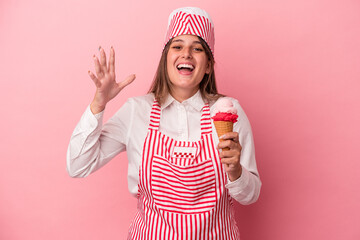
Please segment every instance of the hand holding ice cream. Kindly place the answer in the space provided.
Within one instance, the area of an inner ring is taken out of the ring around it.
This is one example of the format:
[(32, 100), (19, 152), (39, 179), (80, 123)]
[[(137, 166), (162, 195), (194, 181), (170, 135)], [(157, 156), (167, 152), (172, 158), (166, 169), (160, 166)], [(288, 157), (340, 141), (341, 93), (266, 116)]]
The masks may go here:
[[(242, 148), (239, 142), (239, 137), (237, 132), (233, 132), (233, 125), (237, 120), (238, 117), (236, 108), (233, 105), (232, 101), (227, 98), (220, 98), (216, 103), (214, 107), (211, 115), (219, 138), (219, 146), (222, 150), (220, 154), (221, 162), (225, 165), (225, 170), (228, 174), (229, 180), (234, 181), (240, 177), (242, 172), (242, 168), (240, 164), (241, 149)], [(226, 137), (221, 138), (225, 133)]]

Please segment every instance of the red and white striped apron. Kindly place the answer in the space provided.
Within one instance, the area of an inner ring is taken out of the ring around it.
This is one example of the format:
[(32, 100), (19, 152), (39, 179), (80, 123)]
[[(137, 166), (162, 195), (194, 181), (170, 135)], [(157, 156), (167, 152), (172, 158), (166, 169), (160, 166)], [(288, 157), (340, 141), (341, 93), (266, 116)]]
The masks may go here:
[(138, 210), (129, 230), (128, 239), (150, 239), (154, 240), (163, 239), (185, 240), (194, 239), (222, 239), (226, 240), (239, 239), (239, 232), (235, 221), (232, 200), (225, 186), (226, 176), (213, 140), (209, 105), (205, 105), (202, 110), (201, 125), (201, 140), (195, 142), (177, 141), (163, 134), (159, 130), (161, 111), (160, 106), (155, 100), (151, 112), (148, 133), (144, 144), (142, 162), (139, 175)]

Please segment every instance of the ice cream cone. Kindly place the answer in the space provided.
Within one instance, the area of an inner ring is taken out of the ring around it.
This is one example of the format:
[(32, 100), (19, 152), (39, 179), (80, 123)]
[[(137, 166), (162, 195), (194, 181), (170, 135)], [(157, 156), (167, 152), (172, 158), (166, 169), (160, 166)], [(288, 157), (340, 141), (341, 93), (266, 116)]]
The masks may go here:
[[(233, 132), (233, 122), (229, 121), (214, 121), (214, 124), (219, 138), (223, 135), (229, 132)], [(226, 151), (231, 149), (227, 148), (223, 148), (222, 151)], [(220, 139), (218, 140), (221, 142), (226, 140)]]

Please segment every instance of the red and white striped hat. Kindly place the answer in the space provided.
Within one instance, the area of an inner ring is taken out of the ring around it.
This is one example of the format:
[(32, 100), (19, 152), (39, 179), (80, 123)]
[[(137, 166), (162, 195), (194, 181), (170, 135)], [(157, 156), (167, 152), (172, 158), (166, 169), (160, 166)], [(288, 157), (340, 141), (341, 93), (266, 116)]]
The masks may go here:
[(200, 37), (207, 43), (211, 50), (214, 55), (214, 46), (215, 42), (214, 33), (214, 25), (209, 14), (204, 10), (194, 7), (187, 7), (174, 10), (169, 16), (167, 33), (165, 39), (165, 46), (169, 40), (180, 35), (188, 34), (195, 35)]

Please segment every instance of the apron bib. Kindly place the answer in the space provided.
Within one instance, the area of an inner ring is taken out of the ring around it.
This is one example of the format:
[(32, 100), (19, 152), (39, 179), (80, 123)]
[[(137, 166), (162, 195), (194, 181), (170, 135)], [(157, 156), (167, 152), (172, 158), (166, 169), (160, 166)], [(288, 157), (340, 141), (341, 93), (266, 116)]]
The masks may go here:
[(221, 163), (218, 151), (213, 140), (210, 113), (210, 109), (207, 104), (202, 108), (201, 125), (201, 139), (195, 142), (183, 141), (178, 141), (163, 134), (159, 131), (161, 112), (161, 106), (154, 100), (150, 117), (150, 122), (143, 149), (142, 164), (139, 171), (138, 200), (138, 209), (129, 231), (128, 239), (145, 240), (194, 239), (221, 239), (226, 240), (239, 239), (239, 232), (235, 221), (232, 200), (225, 186), (226, 180), (226, 174)]

